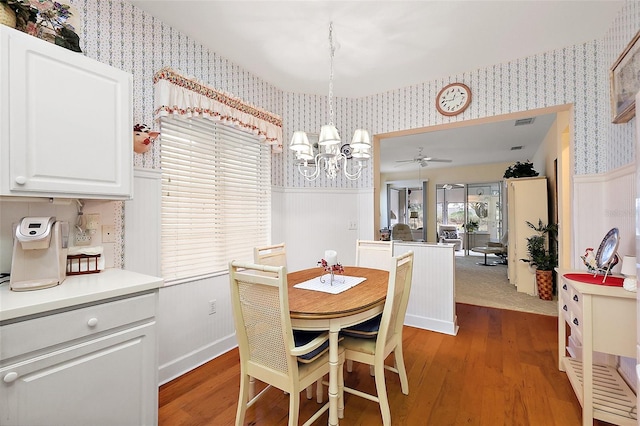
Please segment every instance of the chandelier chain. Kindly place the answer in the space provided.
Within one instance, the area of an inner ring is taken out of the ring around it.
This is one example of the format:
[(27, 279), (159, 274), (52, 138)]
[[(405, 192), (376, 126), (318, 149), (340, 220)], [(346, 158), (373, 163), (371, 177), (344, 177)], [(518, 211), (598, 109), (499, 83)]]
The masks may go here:
[(330, 64), (329, 87), (328, 103), (329, 111), (329, 124), (334, 125), (333, 118), (334, 118), (333, 101), (333, 88), (334, 66), (334, 60), (335, 48), (333, 40), (333, 23), (331, 22), (329, 26), (329, 36), (330, 58)]

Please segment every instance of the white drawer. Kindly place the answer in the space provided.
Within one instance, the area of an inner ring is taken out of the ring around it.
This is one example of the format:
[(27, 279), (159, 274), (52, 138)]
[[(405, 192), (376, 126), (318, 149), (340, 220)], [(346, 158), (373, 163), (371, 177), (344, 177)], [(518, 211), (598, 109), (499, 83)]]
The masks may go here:
[(562, 282), (561, 291), (561, 299), (564, 305), (566, 304), (568, 312), (573, 313), (580, 313), (576, 315), (582, 316), (582, 294), (569, 284), (565, 282)]
[(2, 360), (82, 338), (144, 320), (154, 318), (156, 309), (156, 293), (152, 293), (81, 308), (6, 325), (0, 328), (0, 360)]

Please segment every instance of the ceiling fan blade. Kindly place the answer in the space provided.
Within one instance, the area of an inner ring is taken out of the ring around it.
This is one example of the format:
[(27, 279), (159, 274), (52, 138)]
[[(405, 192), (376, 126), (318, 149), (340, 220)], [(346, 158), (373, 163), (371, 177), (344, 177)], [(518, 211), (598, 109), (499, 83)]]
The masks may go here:
[(425, 160), (431, 162), (444, 162), (449, 163), (453, 161), (449, 159), (447, 159), (429, 158)]
[(409, 159), (407, 160), (396, 160), (397, 163), (405, 163), (417, 161), (418, 160), (413, 159)]
[[(394, 165), (394, 168), (403, 167), (407, 167), (405, 166), (412, 165), (408, 162), (400, 162), (400, 164), (398, 164)], [(410, 162), (413, 163), (413, 161)]]

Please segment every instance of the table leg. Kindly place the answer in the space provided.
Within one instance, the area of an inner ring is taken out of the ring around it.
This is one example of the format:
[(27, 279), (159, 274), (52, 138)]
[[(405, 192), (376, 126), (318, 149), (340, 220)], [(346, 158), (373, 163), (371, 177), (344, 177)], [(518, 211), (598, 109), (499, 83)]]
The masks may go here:
[(329, 374), (329, 387), (328, 391), (329, 397), (329, 426), (338, 426), (338, 406), (339, 392), (338, 388), (339, 362), (339, 352), (338, 347), (339, 327), (331, 323), (329, 334), (329, 365), (330, 369)]

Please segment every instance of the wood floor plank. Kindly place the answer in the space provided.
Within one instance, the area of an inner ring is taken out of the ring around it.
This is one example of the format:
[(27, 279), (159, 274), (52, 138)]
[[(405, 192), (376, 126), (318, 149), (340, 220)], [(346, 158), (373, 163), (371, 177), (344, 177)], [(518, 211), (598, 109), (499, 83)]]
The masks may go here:
[[(460, 329), (456, 337), (409, 327), (403, 331), (405, 362), (409, 378), (409, 395), (402, 395), (397, 374), (385, 372), (393, 425), (470, 425), (577, 426), (581, 424), (581, 409), (565, 374), (557, 370), (557, 318), (533, 314), (458, 304), (457, 312)], [(159, 422), (161, 426), (234, 425), (239, 388), (239, 363), (237, 348), (162, 386), (159, 392)], [(287, 425), (289, 396), (276, 389), (272, 389), (247, 412), (245, 425)], [(340, 424), (351, 426), (369, 426), (382, 424), (378, 404), (353, 395), (345, 394), (345, 415)], [(375, 384), (367, 366), (355, 363), (353, 373), (345, 373), (345, 385), (375, 394)], [(314, 399), (308, 401), (303, 391), (301, 395), (300, 425), (320, 407)], [(325, 413), (315, 424), (326, 424), (329, 416)], [(608, 423), (595, 421), (593, 425), (604, 426)], [(327, 390), (325, 386), (323, 399), (327, 401)]]

